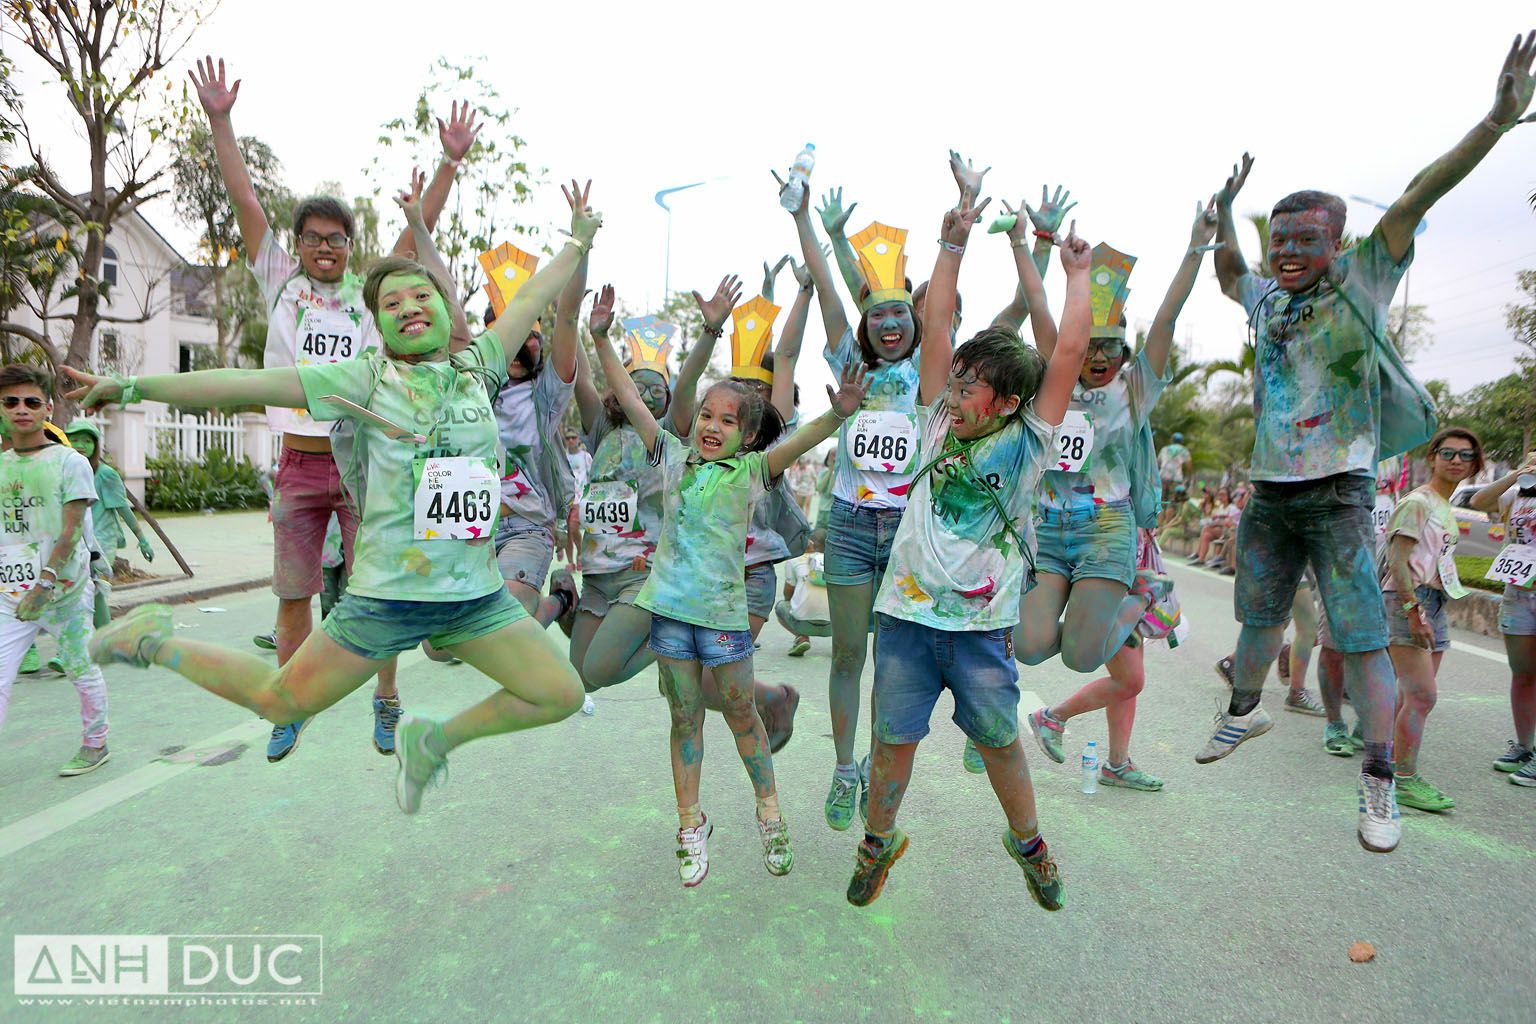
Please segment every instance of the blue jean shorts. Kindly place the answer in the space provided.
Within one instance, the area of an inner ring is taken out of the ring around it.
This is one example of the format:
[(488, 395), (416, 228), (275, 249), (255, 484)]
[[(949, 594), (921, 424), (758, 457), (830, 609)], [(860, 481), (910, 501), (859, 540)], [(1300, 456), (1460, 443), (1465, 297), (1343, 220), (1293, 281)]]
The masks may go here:
[(953, 722), (980, 747), (1007, 747), (1018, 738), (1018, 690), (1011, 627), (988, 631), (946, 631), (879, 613), (878, 618), (874, 688), (876, 738), (887, 744), (916, 744), (928, 734), (931, 715), (943, 688), (951, 689), (955, 706)]
[(772, 617), (778, 598), (778, 582), (774, 564), (769, 561), (747, 567), (745, 577), (748, 615), (766, 620)]
[(827, 584), (851, 586), (874, 582), (877, 590), (889, 560), (891, 546), (902, 517), (903, 509), (856, 507), (845, 499), (835, 498), (829, 512), (825, 549), (824, 574)]
[[(1443, 591), (1425, 585), (1415, 589), (1414, 599), (1420, 603), (1422, 613), (1431, 628), (1433, 636), (1432, 652), (1442, 652), (1450, 647), (1447, 606), (1448, 600)], [(1407, 613), (1403, 610), (1400, 596), (1395, 591), (1384, 593), (1385, 612), (1388, 624), (1390, 646), (1416, 647), (1423, 649), (1411, 630)]]
[(1513, 636), (1536, 636), (1536, 589), (1528, 589), (1506, 584), (1500, 608), (1499, 627), (1501, 634)]
[(1063, 510), (1043, 507), (1037, 520), (1037, 573), (1051, 573), (1068, 579), (1072, 582), (1093, 578), (1114, 580), (1128, 587), (1134, 582), (1136, 567), (1136, 525), (1129, 500), (1079, 509)]
[(706, 668), (752, 658), (755, 644), (749, 630), (724, 630), (691, 624), (652, 613), (649, 647), (658, 657), (681, 661), (696, 661)]
[(354, 654), (376, 660), (383, 660), (416, 647), (426, 639), (436, 648), (443, 649), (487, 635), (528, 616), (522, 605), (502, 586), (490, 594), (466, 601), (429, 602), (385, 600), (345, 593), (322, 623), (322, 628), (331, 639)]

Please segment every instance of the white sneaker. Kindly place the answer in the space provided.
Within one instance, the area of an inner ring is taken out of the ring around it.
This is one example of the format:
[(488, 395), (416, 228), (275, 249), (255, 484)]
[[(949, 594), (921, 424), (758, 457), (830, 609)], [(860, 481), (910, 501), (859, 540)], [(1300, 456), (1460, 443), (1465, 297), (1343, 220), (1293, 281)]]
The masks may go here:
[(584, 696), (584, 701), (581, 709), (581, 713), (588, 716), (594, 715), (596, 710), (595, 704), (590, 694)]
[(775, 876), (784, 876), (791, 870), (794, 858), (786, 823), (781, 817), (770, 821), (757, 820), (757, 825), (764, 850), (764, 862), (768, 871)]
[(1214, 720), (1217, 727), (1212, 737), (1195, 759), (1197, 763), (1204, 764), (1226, 757), (1241, 743), (1266, 733), (1273, 725), (1273, 719), (1260, 704), (1247, 715), (1233, 716), (1224, 709), (1218, 710)]
[(677, 849), (676, 854), (679, 859), (679, 874), (684, 887), (694, 887), (701, 883), (707, 875), (709, 868), (707, 843), (712, 831), (712, 826), (705, 815), (704, 820), (700, 826), (679, 828), (677, 835)]
[(1394, 781), (1381, 779), (1373, 775), (1361, 774), (1358, 782), (1359, 806), (1358, 839), (1363, 848), (1371, 852), (1386, 853), (1395, 850), (1401, 839), (1401, 828)]

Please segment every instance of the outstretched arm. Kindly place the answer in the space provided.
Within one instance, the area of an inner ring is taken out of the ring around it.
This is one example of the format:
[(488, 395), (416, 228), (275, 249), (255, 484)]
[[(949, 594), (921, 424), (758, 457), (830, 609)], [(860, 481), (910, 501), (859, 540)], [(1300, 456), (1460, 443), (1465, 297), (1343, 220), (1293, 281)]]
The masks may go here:
[(490, 327), (497, 335), (509, 359), (524, 345), (533, 324), (560, 292), (590, 250), (596, 233), (602, 225), (602, 215), (581, 203), (573, 205), (569, 241), (550, 262), (531, 277)]
[(1089, 270), (1091, 263), (1091, 248), (1073, 233), (1063, 243), (1061, 259), (1068, 280), (1060, 330), (1040, 388), (1034, 401), (1035, 414), (1053, 427), (1061, 423), (1070, 404), (1073, 389), (1079, 377), (1087, 347), (1091, 318), (1089, 295)]
[(1536, 452), (1528, 452), (1521, 466), (1502, 477), (1484, 486), (1472, 495), (1470, 502), (1470, 508), (1492, 515), (1499, 509), (1501, 498), (1516, 483), (1521, 475), (1536, 474)]
[[(1036, 209), (1021, 201), (1020, 209), (1028, 215), (1029, 222), (1033, 225), (1033, 261), (1041, 278), (1047, 271), (1051, 249), (1056, 239), (1056, 235), (1068, 212), (1078, 204), (1070, 200), (1070, 191), (1059, 185), (1052, 196), (1047, 185), (1042, 185), (1042, 202)], [(1028, 298), (1022, 287), (1016, 287), (1015, 295), (1011, 303), (994, 318), (993, 325), (1020, 331), (1031, 310)], [(1025, 236), (1009, 231), (1010, 241), (1016, 244)], [(1014, 228), (1020, 226), (1018, 212), (1014, 210)]]
[(1150, 327), (1145, 344), (1148, 362), (1155, 376), (1161, 378), (1165, 372), (1173, 340), (1177, 318), (1192, 290), (1205, 252), (1214, 248), (1219, 252), (1219, 244), (1210, 244), (1216, 231), (1218, 216), (1215, 211), (1215, 196), (1204, 207), (1197, 203), (1196, 214), (1188, 248)]
[[(454, 184), (459, 165), (471, 147), (481, 127), (475, 124), (476, 112), (466, 100), (462, 105), (457, 102), (452, 103), (450, 119), (447, 124), (439, 117), (437, 122), (443, 155), (430, 183), (426, 187), (421, 202), (424, 220), (429, 230), (434, 230)], [(420, 249), (416, 247), (412, 231), (409, 226), (397, 241), (393, 251), (394, 255), (410, 255), (414, 250), (420, 262)]]
[(972, 206), (974, 196), (967, 191), (962, 193), (959, 205), (945, 212), (941, 227), (940, 247), (929, 283), (923, 317), (923, 339), (919, 361), (921, 405), (927, 406), (939, 399), (948, 385), (953, 353), (950, 331), (955, 305), (960, 266), (972, 226), (991, 200), (986, 198), (978, 205)]
[(404, 213), (411, 242), (410, 249), (419, 263), (438, 277), (446, 289), (443, 297), (452, 315), (451, 347), (457, 349), (467, 344), (471, 339), (469, 326), (463, 309), (458, 299), (458, 290), (449, 269), (436, 249), (431, 232), (424, 218), (422, 194), (425, 177), (417, 170), (413, 169), (411, 191), (399, 193), (395, 200)]
[(805, 453), (832, 435), (848, 417), (852, 416), (860, 407), (871, 378), (862, 363), (854, 361), (845, 367), (841, 376), (839, 390), (835, 392), (828, 385), (827, 392), (831, 406), (828, 412), (799, 428), (766, 453), (766, 458), (770, 479), (777, 479)]
[(775, 408), (787, 423), (795, 414), (794, 401), (795, 371), (802, 345), (814, 285), (807, 269), (790, 261), (799, 286), (783, 331), (775, 347), (774, 356), (774, 378), (772, 388), (772, 401)]
[(304, 408), (308, 402), (296, 367), (281, 367), (266, 369), (217, 369), (126, 378), (92, 375), (61, 364), (60, 369), (79, 386), (67, 392), (66, 397), (79, 403), (83, 410), (123, 401), (126, 384), (136, 384), (137, 393), (130, 400), (149, 400), (196, 408), (223, 408), (246, 405), (261, 405), (290, 408)]
[[(810, 219), (808, 191), (800, 205), (792, 214), (805, 263), (810, 269), (819, 300), (828, 346), (836, 345), (848, 328), (848, 322), (842, 305), (837, 296), (830, 270)], [(784, 184), (775, 171), (774, 177), (780, 182), (782, 192)]]
[(1040, 270), (1035, 259), (1026, 249), (1027, 239), (1032, 232), (1028, 218), (1017, 214), (1028, 211), (1028, 205), (1021, 201), (1019, 210), (1015, 211), (1004, 202), (1003, 207), (1005, 214), (1015, 214), (1015, 222), (1008, 232), (1018, 279), (1018, 292), (1023, 295), (1037, 349), (1043, 357), (1050, 360), (1057, 340), (1057, 328), (1051, 313)]
[[(562, 383), (572, 383), (575, 378), (579, 345), (579, 319), (581, 306), (586, 294), (588, 259), (584, 253), (566, 285), (561, 291), (557, 306), (555, 329), (550, 354), (551, 366)], [(589, 179), (584, 191), (574, 179), (568, 192), (561, 187), (573, 212), (578, 208), (589, 208), (591, 184)]]
[(1502, 135), (1521, 122), (1536, 90), (1536, 78), (1532, 72), (1536, 57), (1536, 30), (1524, 37), (1516, 36), (1501, 69), (1493, 105), (1489, 113), (1460, 140), (1454, 148), (1416, 175), (1405, 192), (1382, 217), (1379, 227), (1393, 263), (1401, 262), (1409, 250), (1418, 224), (1430, 207), (1468, 175), (1489, 152)]
[[(592, 370), (584, 349), (578, 344), (574, 393), (583, 431), (589, 431), (603, 414), (603, 403), (594, 383)], [(612, 284), (606, 284), (597, 292), (589, 317), (589, 330), (594, 339), (599, 335), (607, 337), (612, 326), (615, 294)]]
[(1254, 161), (1252, 157), (1244, 152), (1240, 164), (1234, 165), (1232, 174), (1216, 194), (1217, 231), (1216, 239), (1221, 248), (1217, 249), (1214, 262), (1219, 285), (1223, 293), (1234, 301), (1241, 301), (1239, 281), (1249, 273), (1237, 237), (1232, 206), (1234, 199), (1245, 183)]
[(852, 299), (857, 304), (864, 281), (858, 267), (858, 260), (846, 236), (846, 224), (857, 203), (850, 204), (845, 210), (842, 206), (842, 190), (841, 186), (823, 195), (822, 206), (818, 212), (827, 235), (841, 275)]
[(593, 341), (600, 365), (612, 391), (630, 423), (640, 436), (648, 452), (654, 448), (660, 427), (639, 393), (632, 378), (624, 369), (606, 332), (594, 334)]
[(736, 275), (727, 275), (719, 284), (713, 296), (707, 301), (695, 290), (691, 294), (703, 317), (702, 333), (690, 350), (674, 383), (670, 407), (673, 422), (680, 436), (686, 436), (692, 425), (698, 383), (713, 354), (715, 344), (723, 334), (723, 326), (738, 302), (742, 291), (739, 279)]
[(254, 261), (269, 230), (269, 223), (249, 175), (232, 125), (231, 110), (237, 98), (241, 82), (237, 79), (232, 86), (226, 86), (224, 62), (221, 57), (217, 62), (210, 56), (196, 62), (196, 68), (189, 75), (208, 120), (216, 157), (227, 192), (234, 209), (247, 259)]

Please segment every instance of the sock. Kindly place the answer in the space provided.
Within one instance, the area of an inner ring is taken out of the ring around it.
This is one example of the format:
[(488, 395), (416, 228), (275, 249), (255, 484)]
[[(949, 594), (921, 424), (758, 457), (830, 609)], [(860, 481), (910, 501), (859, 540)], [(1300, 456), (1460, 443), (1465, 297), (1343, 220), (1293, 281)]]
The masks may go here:
[(1119, 772), (1129, 767), (1131, 760), (1127, 757), (1122, 763), (1116, 763), (1111, 760), (1107, 764), (1107, 769), (1112, 772)]
[(693, 828), (702, 825), (705, 819), (698, 802), (687, 807), (679, 806), (678, 811), (680, 826), (684, 828)]
[(757, 802), (757, 817), (759, 821), (768, 822), (779, 819), (781, 815), (776, 794), (771, 794), (765, 797), (758, 797)]
[(1010, 841), (1014, 849), (1026, 860), (1035, 860), (1044, 855), (1045, 845), (1043, 838), (1038, 829), (1031, 836), (1023, 836), (1016, 830), (1010, 827)]
[(836, 765), (835, 771), (835, 775), (845, 780), (856, 780), (860, 778), (860, 772), (859, 765), (854, 763), (846, 764), (840, 763)]
[(1228, 714), (1236, 716), (1244, 716), (1250, 714), (1259, 705), (1261, 697), (1261, 691), (1239, 691), (1234, 688), (1229, 704)]
[(1364, 764), (1361, 772), (1383, 779), (1389, 779), (1393, 778), (1392, 765), (1392, 741), (1377, 743), (1366, 740), (1364, 748)]
[(877, 854), (882, 852), (892, 843), (894, 836), (894, 828), (889, 832), (880, 832), (865, 830), (865, 843), (871, 847)]

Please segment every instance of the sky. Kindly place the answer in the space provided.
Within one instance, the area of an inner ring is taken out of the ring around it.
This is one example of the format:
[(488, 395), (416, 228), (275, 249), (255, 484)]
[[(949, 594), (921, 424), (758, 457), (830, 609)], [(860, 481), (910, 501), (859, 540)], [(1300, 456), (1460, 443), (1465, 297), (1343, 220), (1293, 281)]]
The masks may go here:
[[(1149, 322), (1186, 247), (1195, 204), (1215, 191), (1245, 149), (1258, 159), (1236, 212), (1262, 212), (1287, 192), (1307, 187), (1388, 202), (1486, 115), (1511, 37), (1536, 25), (1530, 5), (1478, 2), (1456, 19), (1442, 3), (1292, 3), (1276, 10), (1245, 4), (976, 4), (957, 9), (892, 0), (871, 20), (868, 5), (729, 5), (695, 2), (520, 5), (498, 13), (484, 3), (440, 0), (404, 18), (358, 2), (224, 0), (181, 53), (171, 75), (179, 84), (197, 55), (218, 54), (244, 83), (233, 115), (237, 133), (257, 135), (278, 153), (288, 186), (299, 193), (331, 179), (362, 195), (381, 123), (408, 114), (434, 58), (489, 57), (492, 81), (511, 106), (528, 162), (548, 172), (522, 217), (547, 229), (569, 222), (559, 182), (592, 178), (592, 202), (606, 218), (591, 258), (590, 285), (612, 281), (628, 308), (651, 309), (663, 295), (667, 223), (653, 193), (689, 181), (706, 185), (672, 197), (671, 288), (709, 293), (724, 273), (741, 273), (750, 299), (761, 281), (761, 263), (797, 249), (791, 218), (779, 207), (769, 169), (787, 167), (806, 140), (817, 144), (813, 192), (840, 185), (855, 209), (850, 234), (874, 220), (908, 229), (908, 273), (916, 283), (930, 274), (941, 218), (956, 196), (946, 157), (951, 147), (993, 169), (984, 182), (994, 201), (1038, 200), (1042, 183), (1071, 188), (1078, 234), (1137, 256), (1128, 316)], [(1525, 197), (1536, 188), (1536, 124), (1509, 132), (1470, 177), (1432, 209), (1405, 289), (1432, 316), (1435, 341), (1411, 366), (1422, 379), (1445, 379), (1457, 392), (1504, 375), (1518, 349), (1503, 324), (1503, 305), (1516, 300), (1515, 271), (1536, 266), (1536, 217)], [(1198, 360), (1235, 357), (1245, 338), (1245, 315), (1219, 292), (1208, 260), (1176, 332)], [(976, 230), (960, 276), (970, 336), (1009, 300), (1015, 276), (1006, 239)], [(69, 128), (58, 86), (8, 38), (41, 142), (65, 174), (81, 144)], [(813, 308), (800, 375), (809, 413), (824, 408), (821, 318)], [(196, 237), (163, 202), (144, 213), (190, 256)], [(1365, 233), (1381, 211), (1351, 199), (1349, 230)], [(1053, 263), (1046, 282), (1058, 310), (1063, 276)], [(1244, 227), (1244, 255), (1256, 256), (1256, 236)], [(794, 286), (786, 270), (779, 291), (786, 307)], [(391, 209), (386, 238), (402, 223)]]

